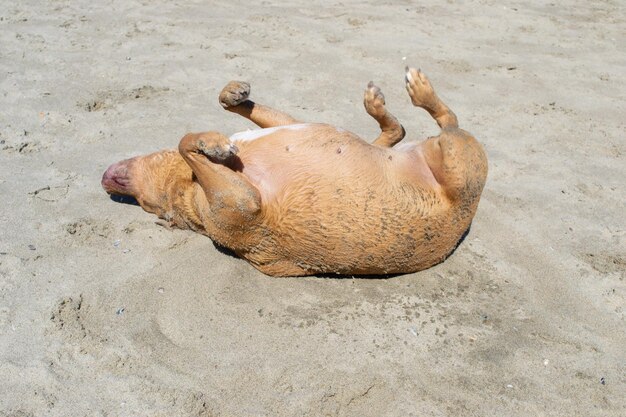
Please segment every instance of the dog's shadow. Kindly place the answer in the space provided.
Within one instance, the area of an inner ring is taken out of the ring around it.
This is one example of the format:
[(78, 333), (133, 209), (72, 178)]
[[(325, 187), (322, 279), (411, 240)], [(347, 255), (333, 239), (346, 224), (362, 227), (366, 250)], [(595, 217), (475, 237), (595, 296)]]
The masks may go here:
[(135, 198), (130, 196), (125, 196), (113, 194), (109, 196), (111, 200), (117, 203), (121, 203), (123, 204), (139, 206), (139, 204)]

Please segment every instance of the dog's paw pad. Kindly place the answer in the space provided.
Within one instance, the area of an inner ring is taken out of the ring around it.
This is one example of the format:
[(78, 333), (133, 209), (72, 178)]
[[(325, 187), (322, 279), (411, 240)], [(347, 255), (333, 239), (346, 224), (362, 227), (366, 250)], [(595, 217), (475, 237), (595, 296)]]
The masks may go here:
[(238, 105), (244, 101), (248, 99), (250, 92), (250, 84), (246, 82), (238, 81), (231, 81), (223, 88), (219, 96), (219, 103), (225, 108), (233, 107)]

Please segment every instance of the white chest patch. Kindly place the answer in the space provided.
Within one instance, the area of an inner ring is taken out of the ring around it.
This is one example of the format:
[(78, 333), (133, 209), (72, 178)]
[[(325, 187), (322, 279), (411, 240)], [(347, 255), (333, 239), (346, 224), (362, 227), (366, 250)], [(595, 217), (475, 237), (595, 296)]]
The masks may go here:
[(252, 141), (257, 139), (271, 134), (284, 129), (289, 130), (301, 130), (311, 125), (303, 122), (303, 124), (298, 124), (279, 126), (268, 128), (249, 130), (241, 132), (236, 133), (230, 136), (230, 140), (234, 142), (243, 142)]

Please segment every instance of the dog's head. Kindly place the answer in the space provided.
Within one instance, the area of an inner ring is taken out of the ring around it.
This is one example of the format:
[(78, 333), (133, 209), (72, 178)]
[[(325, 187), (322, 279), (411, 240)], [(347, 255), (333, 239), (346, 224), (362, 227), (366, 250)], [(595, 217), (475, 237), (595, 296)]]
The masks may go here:
[(192, 172), (177, 151), (163, 151), (147, 155), (131, 158), (112, 164), (104, 173), (100, 184), (108, 194), (119, 196), (129, 196), (134, 198), (144, 210), (161, 216), (168, 210), (170, 205), (168, 200), (172, 190), (166, 189), (177, 180), (185, 179), (192, 182)]

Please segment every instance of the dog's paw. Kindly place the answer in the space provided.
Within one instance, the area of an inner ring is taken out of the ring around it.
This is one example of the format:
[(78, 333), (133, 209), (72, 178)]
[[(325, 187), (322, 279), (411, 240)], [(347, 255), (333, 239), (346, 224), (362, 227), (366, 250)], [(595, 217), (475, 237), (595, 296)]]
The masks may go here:
[(383, 94), (379, 87), (377, 87), (371, 80), (368, 84), (364, 94), (364, 105), (367, 113), (376, 118), (381, 117), (385, 114), (385, 99)]
[(238, 148), (230, 142), (229, 138), (217, 132), (208, 132), (199, 135), (196, 141), (196, 145), (198, 152), (203, 154), (213, 161), (224, 161), (237, 154)]
[(432, 108), (437, 101), (437, 97), (429, 80), (421, 70), (415, 70), (417, 69), (407, 67), (405, 76), (406, 88), (410, 96), (412, 103), (416, 106), (426, 108)]
[(236, 106), (244, 101), (249, 97), (250, 91), (250, 84), (246, 82), (238, 81), (231, 81), (223, 88), (219, 96), (219, 102), (223, 108), (227, 108)]

